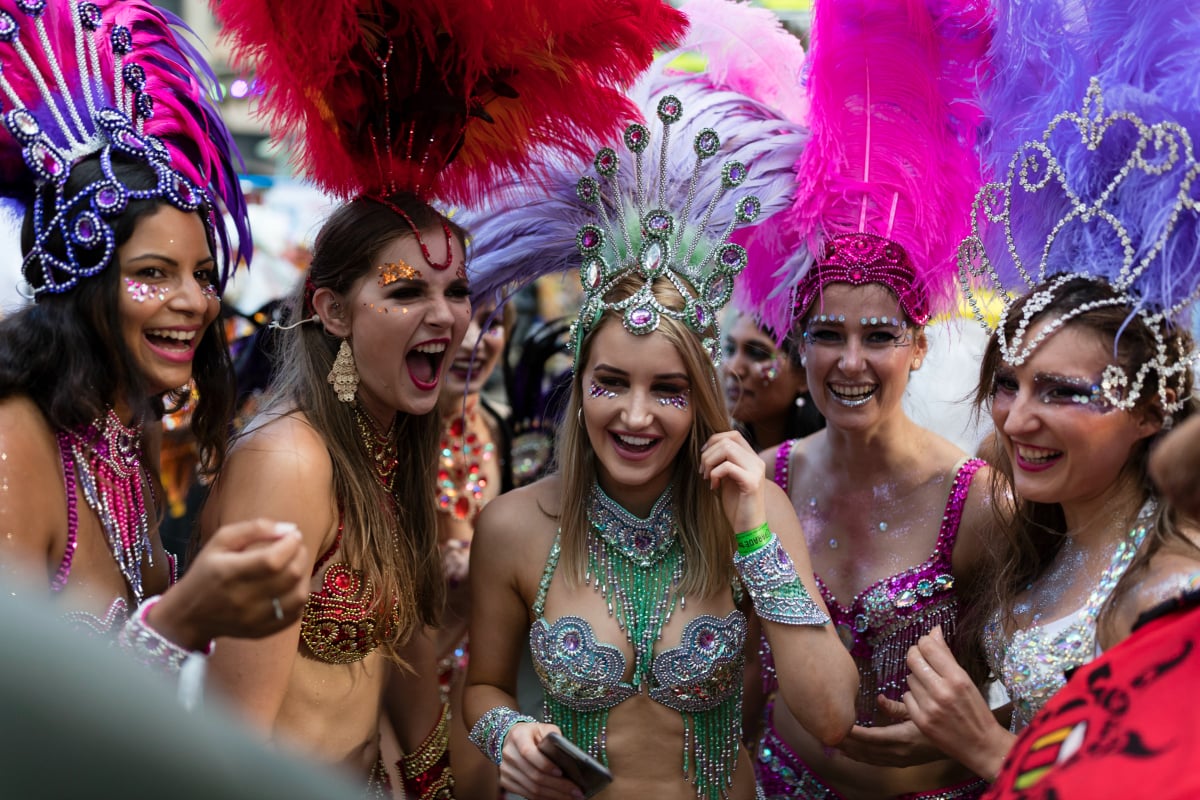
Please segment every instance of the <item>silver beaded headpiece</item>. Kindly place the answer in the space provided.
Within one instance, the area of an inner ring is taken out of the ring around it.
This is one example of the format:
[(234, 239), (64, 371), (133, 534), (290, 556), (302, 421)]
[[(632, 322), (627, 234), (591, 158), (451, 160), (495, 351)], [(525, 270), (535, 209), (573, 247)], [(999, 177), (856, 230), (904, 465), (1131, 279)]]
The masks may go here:
[[(733, 218), (715, 241), (707, 228), (723, 194), (746, 181), (747, 167), (735, 160), (722, 165), (720, 184), (697, 221), (691, 220), (702, 170), (721, 148), (720, 136), (710, 127), (697, 132), (693, 144), (696, 158), (683, 207), (677, 214), (668, 208), (668, 151), (671, 126), (682, 118), (682, 102), (672, 94), (659, 100), (656, 111), (663, 128), (658, 172), (643, 188), (643, 154), (650, 145), (650, 131), (638, 122), (627, 127), (623, 141), (635, 160), (635, 182), (623, 188), (617, 184), (618, 154), (611, 148), (600, 149), (593, 162), (601, 181), (586, 175), (577, 184), (578, 199), (599, 210), (600, 224), (589, 223), (581, 227), (575, 239), (583, 260), (580, 274), (584, 296), (573, 338), (577, 358), (579, 345), (607, 309), (621, 312), (625, 329), (638, 336), (656, 330), (663, 315), (681, 321), (699, 336), (716, 365), (720, 358), (718, 315), (732, 296), (735, 276), (747, 265), (745, 248), (728, 240), (736, 224), (755, 221), (762, 208), (756, 196), (741, 197), (736, 203)], [(671, 281), (685, 300), (684, 308), (676, 310), (662, 305), (652, 293), (653, 281), (661, 276)], [(645, 281), (630, 297), (610, 302), (604, 298), (617, 284), (632, 273)], [(607, 205), (615, 207), (615, 220), (608, 214)]]
[[(1146, 324), (1158, 340), (1155, 355), (1130, 373), (1115, 363), (1104, 369), (1100, 389), (1106, 401), (1128, 411), (1140, 400), (1148, 375), (1157, 374), (1159, 400), (1168, 415), (1179, 410), (1188, 398), (1178, 391), (1198, 354), (1178, 352), (1163, 338), (1164, 327), (1183, 323), (1184, 312), (1200, 295), (1200, 277), (1194, 265), (1200, 227), (1200, 168), (1188, 128), (1171, 118), (1149, 123), (1128, 108), (1108, 112), (1100, 82), (1092, 77), (1080, 110), (1059, 112), (1038, 139), (1025, 142), (1010, 159), (1003, 179), (983, 186), (972, 208), (972, 233), (959, 247), (959, 267), (962, 286), (977, 320), (991, 331), (985, 316), (986, 295), (996, 294), (1005, 304), (995, 332), (1004, 362), (1017, 367), (1048, 337), (1079, 316), (1103, 307), (1123, 308)], [(1063, 286), (1081, 278), (1110, 285), (1115, 296), (1077, 306), (1050, 320), (1030, 337), (1031, 322), (1051, 304)], [(1005, 333), (1015, 306), (1028, 293), (1011, 336)]]

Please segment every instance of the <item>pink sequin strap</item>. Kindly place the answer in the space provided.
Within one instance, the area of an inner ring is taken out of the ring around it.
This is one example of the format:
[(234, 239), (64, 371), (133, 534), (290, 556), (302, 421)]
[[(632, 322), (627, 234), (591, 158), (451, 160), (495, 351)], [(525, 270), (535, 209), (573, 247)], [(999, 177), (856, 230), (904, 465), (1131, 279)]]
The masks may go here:
[(68, 524), (66, 545), (62, 559), (50, 583), (51, 592), (61, 592), (66, 586), (77, 544), (78, 513), (77, 504), (75, 465), (69, 436), (61, 431), (56, 436), (63, 468)]
[(967, 460), (959, 467), (944, 511), (942, 524), (937, 542), (935, 557), (943, 559), (948, 566), (957, 535), (968, 493), (975, 474), (986, 464), (985, 460), (974, 458)]
[(778, 447), (775, 460), (775, 470), (773, 479), (775, 483), (783, 489), (785, 493), (789, 493), (789, 469), (791, 452), (796, 440), (790, 439), (781, 443)]

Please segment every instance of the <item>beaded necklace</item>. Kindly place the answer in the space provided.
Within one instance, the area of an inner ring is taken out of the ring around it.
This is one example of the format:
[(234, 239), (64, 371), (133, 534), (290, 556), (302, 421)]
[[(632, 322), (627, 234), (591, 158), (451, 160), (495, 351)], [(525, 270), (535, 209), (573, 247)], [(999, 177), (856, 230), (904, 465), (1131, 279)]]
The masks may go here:
[(356, 405), (353, 410), (356, 424), (360, 437), (370, 456), (375, 477), (387, 494), (392, 497), (397, 467), (399, 463), (398, 449), (393, 438), (394, 420), (386, 432), (381, 433), (372, 419)]
[(678, 603), (684, 603), (675, 590), (683, 575), (684, 560), (675, 525), (672, 487), (668, 487), (654, 504), (648, 517), (644, 519), (636, 517), (610, 498), (598, 485), (594, 484), (589, 500), (588, 516), (593, 535), (588, 535), (588, 571), (585, 577), (604, 598), (609, 611), (633, 648), (635, 660), (632, 684), (636, 689), (649, 679), (652, 665), (652, 649)]
[(450, 419), (443, 429), (439, 453), (437, 500), (439, 510), (459, 520), (474, 520), (482, 507), (484, 491), (488, 484), (488, 478), (483, 472), (483, 463), (493, 459), (495, 445), (491, 441), (483, 442), (476, 431), (480, 429), (478, 414), (472, 407), (465, 415)]
[[(147, 496), (153, 501), (153, 488), (141, 458), (142, 425), (126, 428), (114, 410), (110, 408), (104, 416), (79, 428), (57, 432), (57, 437), (65, 473), (77, 475), (86, 503), (96, 514), (104, 531), (110, 551), (134, 596), (135, 604), (140, 604), (144, 598), (142, 562), (153, 566)], [(73, 485), (70, 485), (68, 507), (74, 506)]]

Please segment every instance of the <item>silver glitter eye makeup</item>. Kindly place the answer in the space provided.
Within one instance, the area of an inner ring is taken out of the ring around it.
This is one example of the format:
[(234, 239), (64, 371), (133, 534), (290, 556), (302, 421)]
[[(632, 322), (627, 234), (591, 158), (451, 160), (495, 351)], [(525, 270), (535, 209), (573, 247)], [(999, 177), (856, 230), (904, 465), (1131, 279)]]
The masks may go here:
[(658, 398), (657, 401), (659, 405), (665, 407), (669, 406), (681, 410), (686, 410), (688, 407), (688, 401), (686, 392), (681, 394)]

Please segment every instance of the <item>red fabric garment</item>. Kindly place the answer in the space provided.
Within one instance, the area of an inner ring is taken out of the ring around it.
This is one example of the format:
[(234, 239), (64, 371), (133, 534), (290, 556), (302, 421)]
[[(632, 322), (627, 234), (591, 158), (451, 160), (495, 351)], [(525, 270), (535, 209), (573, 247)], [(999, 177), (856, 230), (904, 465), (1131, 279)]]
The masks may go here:
[(1200, 727), (1197, 723), (1196, 705), (1200, 674), (1200, 592), (1193, 592), (1147, 613), (1131, 637), (1074, 673), (1066, 685), (1020, 735), (997, 781), (984, 800), (1069, 800), (1073, 798), (1200, 798), (1200, 773), (1194, 766), (1200, 751)]

